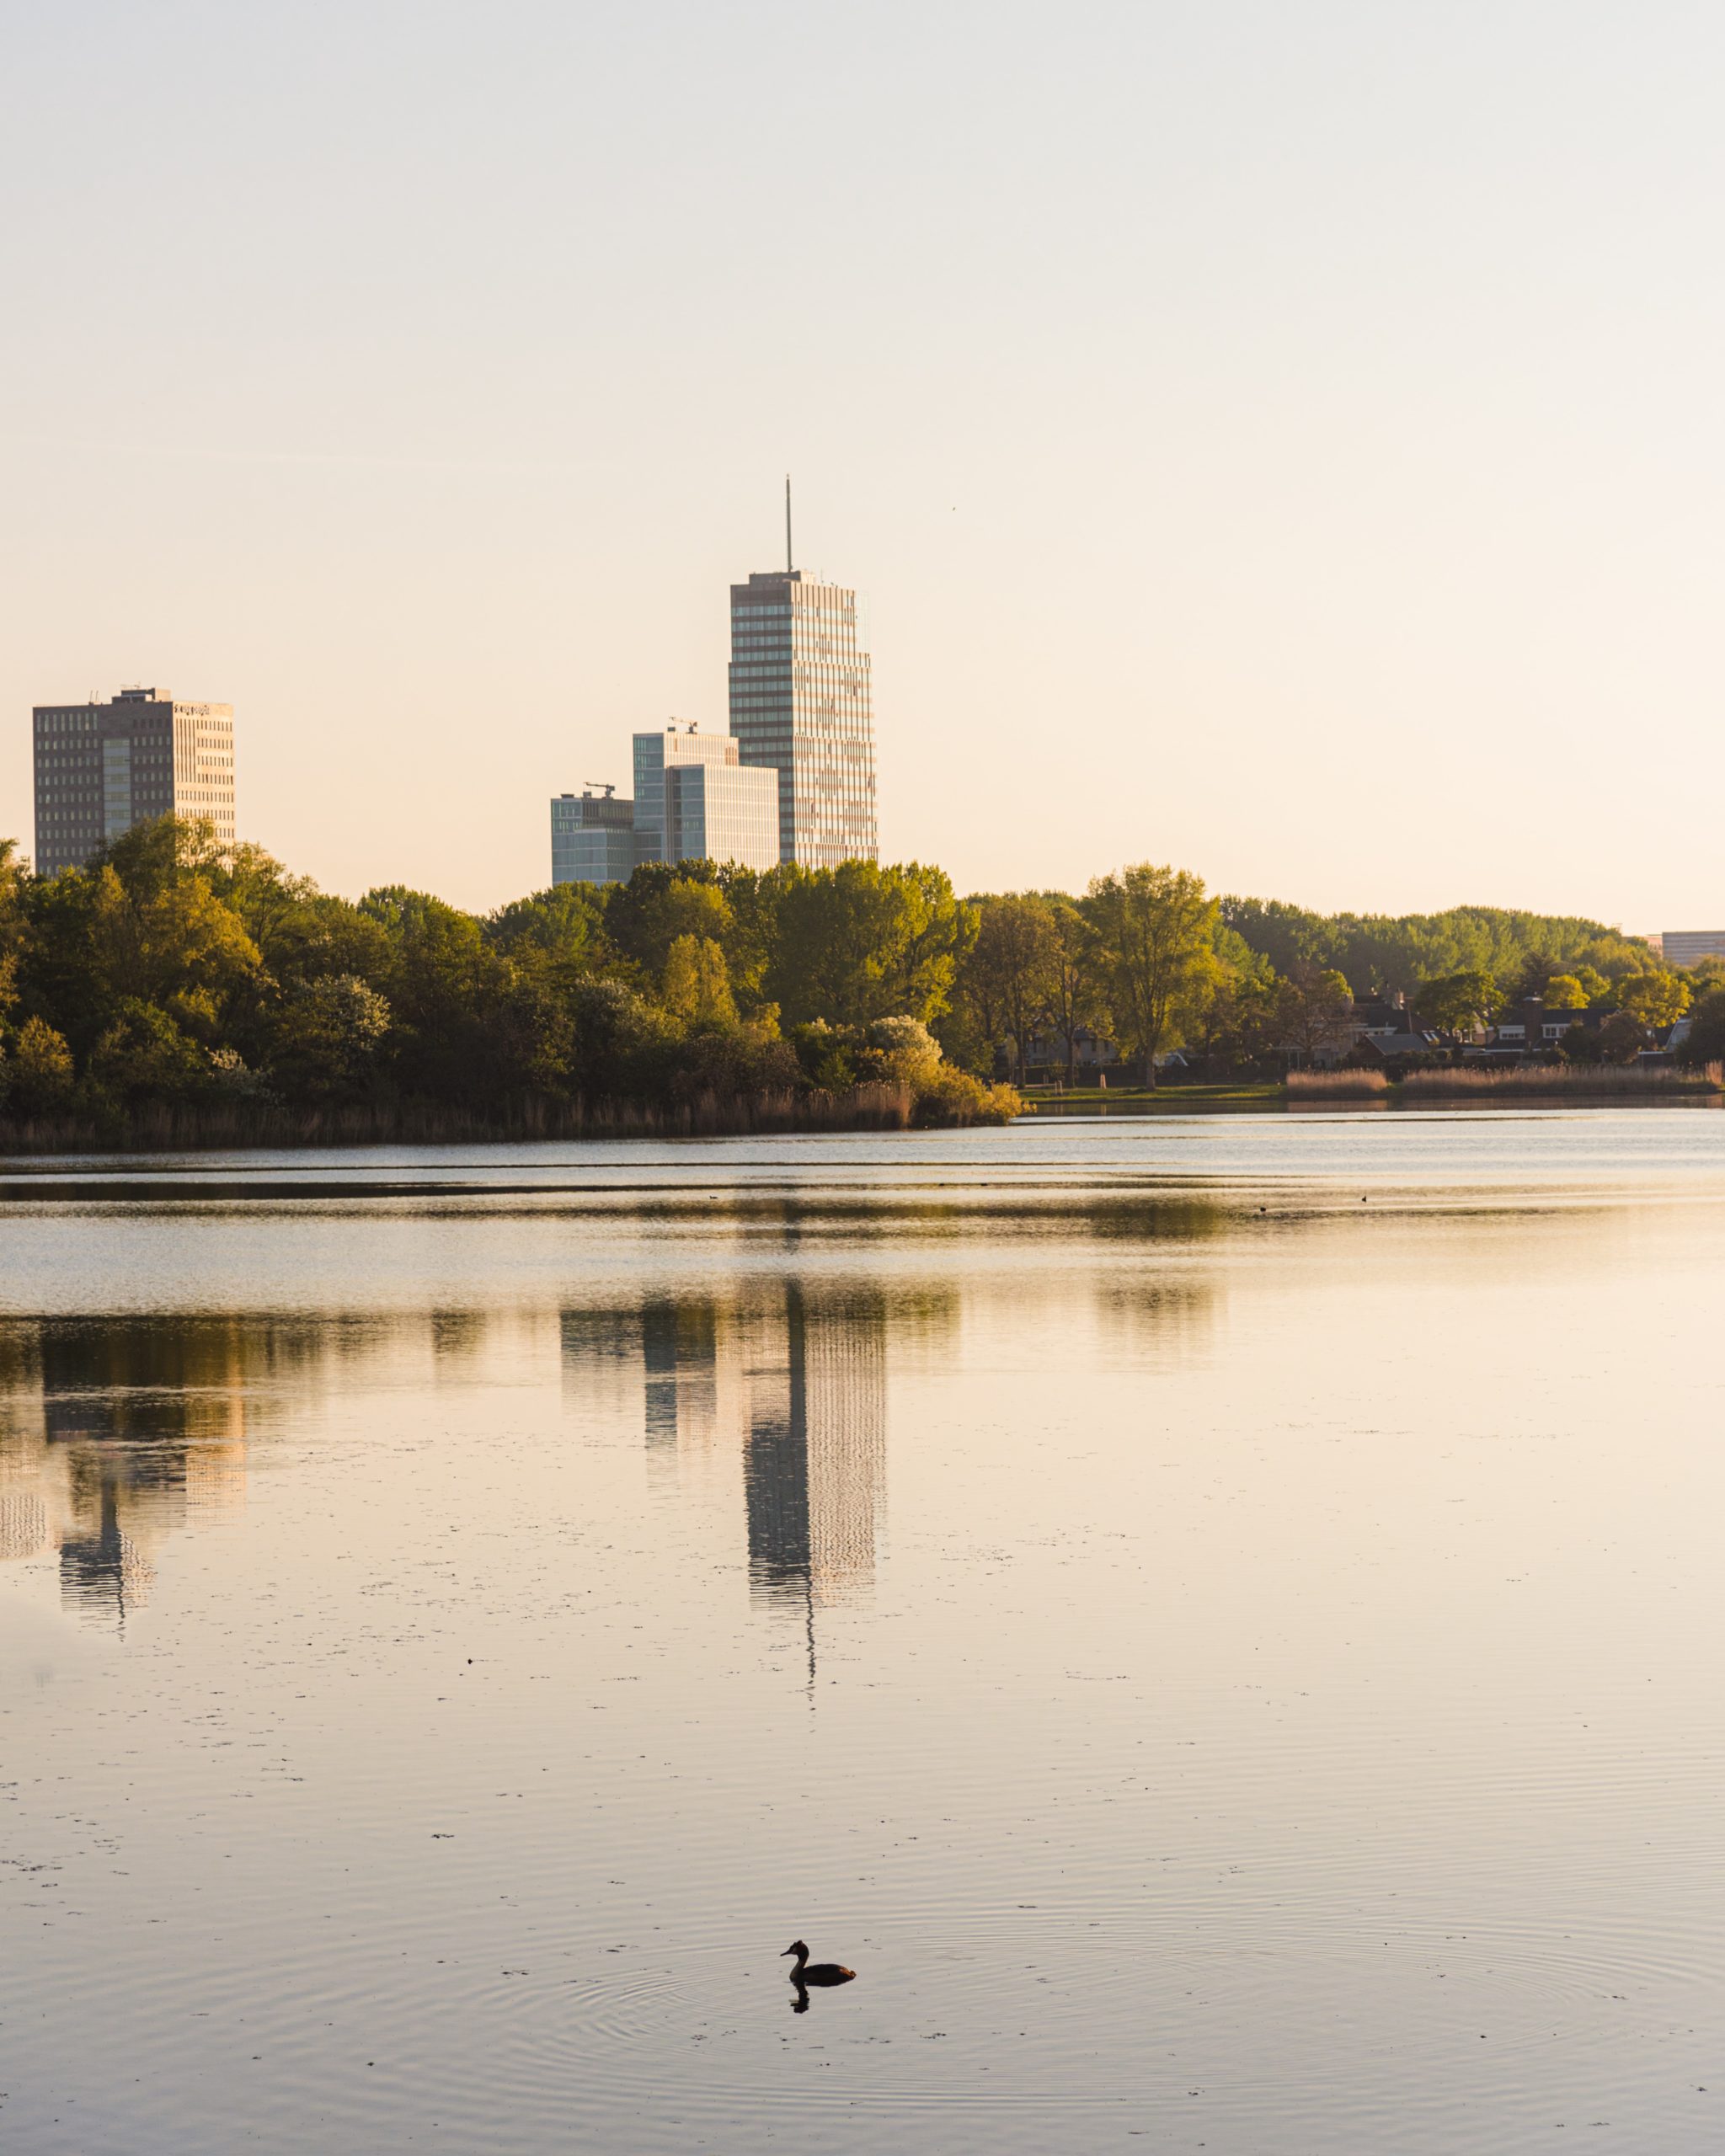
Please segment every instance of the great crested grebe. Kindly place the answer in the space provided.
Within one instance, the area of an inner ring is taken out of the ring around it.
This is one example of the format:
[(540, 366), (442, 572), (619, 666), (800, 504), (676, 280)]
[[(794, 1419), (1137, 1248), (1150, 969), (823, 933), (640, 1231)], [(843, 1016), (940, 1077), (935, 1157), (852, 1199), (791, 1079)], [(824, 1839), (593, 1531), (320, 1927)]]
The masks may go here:
[(793, 1983), (812, 1986), (833, 1986), (853, 1981), (856, 1972), (836, 1963), (809, 1964), (809, 1948), (800, 1940), (786, 1951), (784, 1956), (794, 1956), (798, 1958), (790, 1978)]

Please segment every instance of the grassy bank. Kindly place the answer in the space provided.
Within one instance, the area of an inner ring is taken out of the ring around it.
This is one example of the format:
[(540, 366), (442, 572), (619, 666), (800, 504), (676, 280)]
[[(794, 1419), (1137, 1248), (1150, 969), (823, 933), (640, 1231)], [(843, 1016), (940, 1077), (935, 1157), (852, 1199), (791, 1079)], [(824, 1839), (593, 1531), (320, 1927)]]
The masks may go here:
[(1578, 1104), (1689, 1102), (1717, 1097), (1725, 1091), (1725, 1073), (1717, 1063), (1691, 1070), (1589, 1065), (1529, 1065), (1498, 1070), (1461, 1067), (1422, 1070), (1393, 1080), (1377, 1070), (1292, 1072), (1284, 1081), (1245, 1082), (1026, 1092), (1025, 1113), (1054, 1118), (1125, 1113), (1178, 1114), (1371, 1102), (1389, 1106), (1471, 1102), (1485, 1106), (1525, 1098), (1565, 1101)]
[(1065, 1091), (1027, 1091), (1024, 1096), (1025, 1113), (1055, 1114), (1101, 1113), (1125, 1108), (1135, 1113), (1151, 1112), (1176, 1113), (1217, 1112), (1234, 1108), (1258, 1108), (1279, 1105), (1286, 1097), (1280, 1081), (1236, 1081), (1226, 1084), (1164, 1086), (1155, 1088), (1134, 1087), (1085, 1088)]

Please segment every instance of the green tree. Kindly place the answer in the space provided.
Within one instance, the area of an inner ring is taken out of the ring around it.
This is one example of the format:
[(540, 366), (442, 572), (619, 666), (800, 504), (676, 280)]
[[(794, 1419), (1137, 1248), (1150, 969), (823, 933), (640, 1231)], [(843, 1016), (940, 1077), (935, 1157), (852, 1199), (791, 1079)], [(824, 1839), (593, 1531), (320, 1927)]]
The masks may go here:
[(1542, 1000), (1546, 1009), (1557, 1011), (1578, 1011), (1586, 1009), (1590, 1000), (1588, 992), (1578, 975), (1559, 974), (1549, 976), (1546, 979)]
[(224, 853), (206, 853), (200, 846), (197, 855), (200, 871), (215, 894), (233, 910), (259, 953), (267, 953), (300, 905), (318, 894), (311, 878), (291, 875), (280, 861), (254, 842), (240, 842)]
[(270, 1061), (272, 1075), (289, 1097), (314, 1101), (351, 1097), (365, 1091), (373, 1075), (379, 1051), (389, 1029), (390, 1012), (387, 1000), (355, 975), (324, 975), (297, 986), (285, 1001), (275, 1020)]
[(1680, 1054), (1685, 1062), (1697, 1065), (1725, 1060), (1725, 982), (1707, 986), (1696, 1001), (1688, 1034)]
[(1282, 902), (1226, 895), (1218, 901), (1220, 924), (1239, 936), (1247, 947), (1267, 959), (1278, 975), (1286, 975), (1300, 963), (1334, 967), (1341, 957), (1344, 942), (1334, 922), (1310, 910)]
[(944, 872), (916, 864), (889, 867), (851, 860), (832, 869), (781, 869), (777, 944), (766, 979), (766, 991), (793, 1024), (819, 1016), (841, 1025), (865, 1026), (878, 1017), (905, 1013), (927, 1023), (947, 1009), (959, 963), (975, 939), (976, 910), (957, 900)]
[(543, 889), (497, 910), (484, 924), (485, 938), (494, 948), (511, 956), (530, 947), (579, 971), (590, 966), (604, 924), (604, 909), (590, 886), (570, 882)]
[(637, 868), (627, 884), (609, 887), (606, 895), (605, 930), (612, 947), (623, 958), (634, 963), (645, 979), (656, 982), (662, 975), (672, 945), (683, 935), (714, 942), (723, 947), (733, 926), (732, 908), (712, 863), (703, 862), (674, 864), (649, 863)]
[(1647, 1031), (1644, 1025), (1627, 1011), (1618, 1010), (1609, 1014), (1591, 1038), (1596, 1059), (1614, 1064), (1633, 1063), (1647, 1043)]
[(1054, 944), (1047, 979), (1049, 1020), (1064, 1045), (1065, 1083), (1070, 1088), (1076, 1081), (1078, 1033), (1103, 1031), (1108, 1023), (1104, 990), (1099, 977), (1096, 947), (1081, 909), (1067, 895), (1057, 894), (1046, 896)]
[(665, 960), (661, 986), (661, 1000), (667, 1011), (686, 1025), (729, 1027), (736, 1023), (736, 1012), (723, 950), (714, 939), (683, 933), (672, 942)]
[(1012, 894), (973, 900), (980, 918), (978, 932), (959, 973), (955, 994), (968, 1002), (991, 1049), (1007, 1050), (1017, 1080), (1023, 1081), (1026, 1051), (1031, 1038), (1051, 1022), (1061, 950), (1053, 906), (1039, 895)]
[(868, 1048), (881, 1059), (884, 1075), (889, 1081), (909, 1085), (914, 1091), (922, 1091), (936, 1083), (943, 1060), (941, 1047), (921, 1022), (905, 1017), (890, 1017), (875, 1021), (868, 1029)]
[(23, 859), (15, 840), (0, 839), (0, 1019), (3, 1019), (17, 1001), (19, 974), (29, 926), (25, 901), (25, 877)]
[(29, 1116), (51, 1114), (66, 1107), (72, 1091), (75, 1073), (73, 1055), (65, 1038), (38, 1016), (25, 1020), (13, 1043), (8, 1060), (8, 1104), (14, 1113)]
[(677, 1037), (673, 1021), (631, 987), (614, 979), (601, 978), (582, 982), (573, 996), (576, 1045), (575, 1077), (579, 1091), (590, 1100), (652, 1096), (663, 1088), (670, 1067), (670, 1057)]
[(372, 890), (361, 900), (362, 910), (384, 928), (388, 957), (381, 985), (394, 1016), (387, 1046), (397, 1082), (403, 1091), (449, 1102), (476, 1102), (495, 1093), (499, 1075), (494, 1017), (512, 979), (507, 960), (487, 947), (478, 920), (428, 894), (397, 886)]
[(1118, 1041), (1143, 1059), (1146, 1085), (1156, 1085), (1156, 1056), (1177, 1048), (1215, 968), (1214, 934), (1219, 915), (1217, 902), (1207, 897), (1202, 880), (1189, 872), (1142, 862), (1092, 882), (1081, 909), (1093, 940), (1097, 967)]
[(488, 1027), (488, 1082), (500, 1097), (525, 1096), (542, 1099), (567, 1099), (576, 1087), (578, 1057), (577, 995), (586, 977), (566, 962), (528, 943), (519, 949), (493, 982)]
[(211, 1088), (211, 1059), (197, 1041), (162, 1006), (138, 997), (122, 998), (109, 1024), (94, 1046), (89, 1059), (88, 1077), (100, 1096), (126, 1106), (190, 1100)]
[(1490, 1024), (1504, 1005), (1505, 998), (1492, 973), (1482, 971), (1463, 971), (1427, 981), (1419, 988), (1415, 1001), (1416, 1013), (1426, 1024), (1440, 1030), (1464, 1033)]
[(1610, 976), (1646, 968), (1647, 946), (1605, 925), (1580, 917), (1542, 915), (1514, 910), (1461, 906), (1429, 915), (1319, 915), (1279, 902), (1229, 896), (1221, 901), (1223, 920), (1284, 974), (1300, 959), (1344, 972), (1355, 994), (1413, 994), (1423, 983), (1462, 972), (1489, 972), (1500, 982), (1514, 982), (1517, 995), (1538, 995), (1551, 973), (1576, 974), (1583, 963)]
[(1290, 1051), (1297, 1061), (1309, 1066), (1319, 1054), (1339, 1051), (1348, 1046), (1354, 1035), (1354, 997), (1345, 974), (1309, 961), (1297, 961), (1276, 992), (1274, 1027), (1279, 1044)]
[(1188, 1025), (1188, 1044), (1213, 1073), (1231, 1073), (1260, 1062), (1280, 1046), (1284, 984), (1267, 959), (1248, 947), (1236, 933), (1219, 922), (1214, 940), (1216, 963), (1201, 991)]
[(27, 894), (28, 931), (17, 986), (23, 1007), (50, 1022), (82, 1057), (116, 1021), (121, 1003), (140, 1000), (155, 1005), (210, 1044), (254, 1009), (269, 985), (259, 953), (237, 913), (215, 889), (207, 827), (168, 817), (126, 831), (88, 867), (35, 883)]
[(1690, 1007), (1690, 996), (1688, 986), (1674, 971), (1651, 971), (1621, 979), (1616, 985), (1617, 1007), (1644, 1027), (1664, 1027), (1675, 1023)]
[(727, 863), (718, 868), (715, 881), (725, 897), (731, 917), (720, 940), (739, 1009), (776, 1032), (779, 1013), (767, 1001), (765, 983), (777, 946), (779, 901), (787, 872), (780, 867), (762, 873)]

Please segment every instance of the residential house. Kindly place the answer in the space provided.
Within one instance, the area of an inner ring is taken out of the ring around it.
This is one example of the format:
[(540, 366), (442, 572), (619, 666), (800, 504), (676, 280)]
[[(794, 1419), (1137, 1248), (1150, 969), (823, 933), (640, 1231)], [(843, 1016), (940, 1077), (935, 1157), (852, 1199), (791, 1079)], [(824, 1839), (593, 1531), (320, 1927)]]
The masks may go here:
[(1578, 1025), (1595, 1031), (1599, 1022), (1596, 1015), (1585, 1011), (1548, 1008), (1539, 998), (1530, 998), (1507, 1006), (1487, 1034), (1482, 1045), (1486, 1054), (1499, 1060), (1513, 1055), (1548, 1055), (1559, 1047), (1570, 1029)]

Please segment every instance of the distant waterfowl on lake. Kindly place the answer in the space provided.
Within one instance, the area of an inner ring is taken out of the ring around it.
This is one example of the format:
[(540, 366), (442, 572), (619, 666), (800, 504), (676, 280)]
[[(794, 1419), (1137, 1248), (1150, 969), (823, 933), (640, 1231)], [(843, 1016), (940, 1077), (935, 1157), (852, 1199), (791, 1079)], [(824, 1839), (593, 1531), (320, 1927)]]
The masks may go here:
[(793, 1983), (812, 1986), (834, 1986), (854, 1980), (855, 1971), (836, 1963), (810, 1964), (809, 1961), (809, 1950), (806, 1943), (798, 1940), (784, 1951), (787, 1956), (793, 1955), (798, 1958), (790, 1978)]

